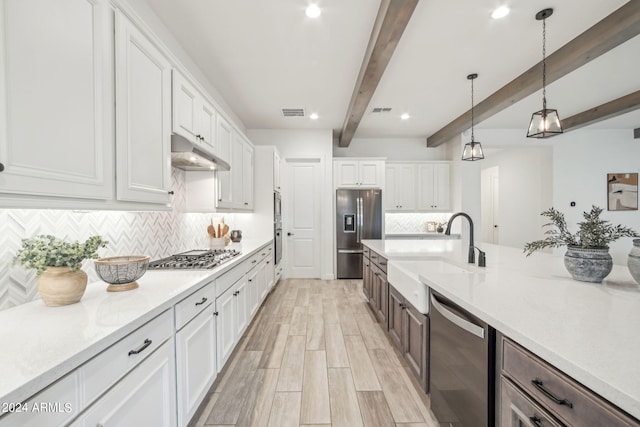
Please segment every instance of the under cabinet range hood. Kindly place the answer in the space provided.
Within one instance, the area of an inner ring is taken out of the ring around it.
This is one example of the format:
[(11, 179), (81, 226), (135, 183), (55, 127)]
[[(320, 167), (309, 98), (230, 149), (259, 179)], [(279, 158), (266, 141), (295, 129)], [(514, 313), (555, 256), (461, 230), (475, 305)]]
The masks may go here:
[(225, 161), (221, 159), (212, 153), (202, 148), (197, 146), (193, 143), (180, 135), (174, 134), (171, 137), (171, 162), (174, 167), (185, 170), (192, 171), (230, 171), (230, 165)]

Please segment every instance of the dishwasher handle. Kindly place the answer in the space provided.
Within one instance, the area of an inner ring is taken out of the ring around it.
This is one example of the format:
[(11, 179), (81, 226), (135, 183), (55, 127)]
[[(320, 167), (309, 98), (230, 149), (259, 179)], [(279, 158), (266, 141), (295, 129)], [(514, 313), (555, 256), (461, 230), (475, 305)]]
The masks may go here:
[(436, 297), (432, 293), (431, 297), (431, 301), (432, 307), (436, 310), (445, 318), (459, 327), (479, 338), (484, 339), (485, 337), (485, 329), (459, 316), (448, 309), (444, 305), (438, 301)]

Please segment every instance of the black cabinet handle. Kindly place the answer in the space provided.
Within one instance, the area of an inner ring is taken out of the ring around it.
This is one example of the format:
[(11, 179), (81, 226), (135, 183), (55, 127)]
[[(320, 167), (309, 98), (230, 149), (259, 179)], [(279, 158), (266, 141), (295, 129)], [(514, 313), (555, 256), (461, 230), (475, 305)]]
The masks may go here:
[(145, 339), (144, 343), (137, 349), (129, 351), (128, 356), (129, 356), (141, 353), (143, 351), (152, 344), (152, 340), (148, 339)]
[(197, 306), (204, 304), (207, 300), (207, 298), (206, 297), (202, 297), (202, 299), (198, 302), (195, 303), (196, 307)]
[(537, 416), (533, 416), (529, 418), (531, 422), (532, 422), (534, 426), (538, 427), (542, 427), (541, 421), (543, 421)]
[(1, 162), (0, 165), (0, 172), (4, 171), (4, 167), (5, 168), (3, 164)]
[(573, 408), (573, 404), (569, 401), (567, 399), (559, 398), (552, 393), (544, 387), (542, 380), (538, 378), (531, 381), (531, 382), (539, 391), (553, 402), (559, 405), (569, 406), (569, 408)]

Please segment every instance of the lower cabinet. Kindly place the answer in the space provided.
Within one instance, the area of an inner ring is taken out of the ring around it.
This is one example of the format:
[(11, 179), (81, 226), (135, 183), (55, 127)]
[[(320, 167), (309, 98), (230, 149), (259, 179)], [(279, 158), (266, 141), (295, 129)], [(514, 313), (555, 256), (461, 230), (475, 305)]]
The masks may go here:
[(429, 376), (429, 317), (421, 313), (389, 283), (388, 288), (388, 333), (392, 341), (403, 355), (409, 367), (422, 386), (424, 390), (428, 392)]
[(501, 358), (500, 400), (501, 404), (501, 426), (518, 426), (522, 425), (545, 426), (594, 426), (621, 427), (640, 426), (640, 421), (634, 419), (537, 356), (510, 340), (503, 337), (499, 342), (499, 354)]
[(88, 427), (103, 426), (134, 427), (145, 426), (172, 427), (177, 425), (176, 414), (176, 395), (174, 345), (173, 339), (169, 339), (144, 361), (134, 369), (111, 389), (71, 425)]
[(205, 310), (200, 313), (176, 334), (177, 389), (178, 393), (178, 413), (179, 425), (186, 426), (197, 410), (199, 405), (206, 396), (217, 375), (216, 358), (216, 326), (215, 305), (211, 302)]

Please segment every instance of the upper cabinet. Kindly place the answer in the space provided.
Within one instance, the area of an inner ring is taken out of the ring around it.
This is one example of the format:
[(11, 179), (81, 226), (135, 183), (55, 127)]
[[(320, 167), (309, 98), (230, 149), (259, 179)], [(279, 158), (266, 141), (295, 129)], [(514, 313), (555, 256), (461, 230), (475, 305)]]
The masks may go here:
[(171, 65), (162, 52), (131, 22), (117, 9), (115, 16), (116, 60), (116, 133), (117, 183), (117, 199), (125, 201), (168, 203), (171, 183), (170, 148), (171, 126)]
[(112, 34), (109, 6), (107, 0), (66, 0), (63, 5), (49, 0), (3, 0), (0, 4), (0, 56), (0, 162), (5, 168), (0, 174), (0, 191), (5, 198), (14, 195), (49, 196), (101, 200), (112, 199), (114, 191), (113, 119), (114, 89)]
[(417, 165), (413, 163), (387, 163), (385, 169), (385, 195), (383, 192), (383, 196), (385, 203), (385, 211), (416, 211), (416, 189), (417, 185), (416, 174)]
[(449, 163), (425, 163), (418, 166), (419, 193), (418, 202), (418, 209), (424, 211), (445, 211), (450, 210), (450, 167)]
[(179, 71), (174, 69), (172, 80), (173, 112), (172, 129), (174, 133), (183, 137), (207, 151), (215, 152), (216, 120), (216, 110)]
[(384, 180), (384, 161), (379, 159), (334, 159), (334, 180), (336, 188), (381, 188)]

